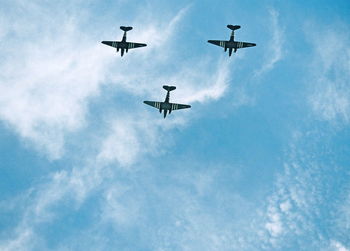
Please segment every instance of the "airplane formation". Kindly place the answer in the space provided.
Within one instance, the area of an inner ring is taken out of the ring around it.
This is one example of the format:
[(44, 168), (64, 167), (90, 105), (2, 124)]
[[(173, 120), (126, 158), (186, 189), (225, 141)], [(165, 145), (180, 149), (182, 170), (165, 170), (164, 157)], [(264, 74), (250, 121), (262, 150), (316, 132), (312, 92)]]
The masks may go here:
[[(229, 49), (229, 56), (231, 58), (232, 52), (236, 53), (238, 49), (257, 46), (256, 44), (247, 42), (235, 41), (235, 30), (239, 29), (242, 27), (238, 25), (226, 25), (231, 31), (230, 40), (209, 40), (207, 42), (218, 46), (223, 47), (225, 52)], [(153, 107), (160, 110), (159, 112), (164, 114), (164, 118), (174, 110), (184, 109), (192, 107), (190, 105), (173, 103), (169, 103), (170, 97), (170, 92), (177, 88), (174, 86), (170, 86), (164, 85), (163, 87), (167, 92), (164, 102), (154, 101), (144, 101), (144, 103)], [(130, 42), (126, 41), (127, 37), (127, 32), (133, 29), (133, 27), (127, 26), (120, 26), (120, 29), (124, 31), (124, 33), (121, 41), (102, 41), (103, 44), (116, 48), (116, 52), (121, 51), (121, 57), (123, 57), (124, 53), (128, 53), (128, 50), (147, 46), (147, 44), (142, 43)]]

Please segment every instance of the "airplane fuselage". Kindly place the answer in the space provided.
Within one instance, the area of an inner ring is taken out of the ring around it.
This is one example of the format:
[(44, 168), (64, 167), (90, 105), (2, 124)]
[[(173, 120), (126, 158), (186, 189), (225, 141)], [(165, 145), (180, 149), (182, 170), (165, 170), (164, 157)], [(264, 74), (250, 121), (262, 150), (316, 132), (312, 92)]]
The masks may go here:
[(168, 91), (164, 102), (160, 102), (159, 105), (159, 112), (162, 113), (160, 112), (164, 111), (164, 119), (169, 111), (169, 115), (170, 114), (174, 107), (173, 106), (174, 104), (169, 103), (170, 96), (170, 92)]
[(231, 48), (235, 49), (242, 48), (243, 46), (243, 42), (233, 41), (223, 41), (223, 44), (219, 46), (221, 46), (225, 48)]
[(117, 50), (118, 53), (119, 49), (121, 50), (121, 56), (125, 55), (124, 54), (124, 50), (127, 54), (128, 50), (128, 49), (133, 48), (134, 43), (130, 43), (126, 42), (127, 34), (126, 36), (126, 31), (124, 31), (123, 37), (121, 41), (117, 41), (115, 46)]
[(118, 43), (118, 48), (120, 49), (124, 48), (122, 49), (127, 49), (128, 48), (128, 44), (125, 42), (122, 41)]
[(128, 45), (126, 41), (126, 31), (124, 31), (123, 37), (121, 41), (119, 43), (118, 41), (117, 48), (117, 52), (118, 52), (120, 48), (121, 50), (121, 56), (125, 55), (124, 54), (124, 50), (126, 50), (127, 53), (128, 51)]
[(164, 102), (156, 102), (155, 104), (156, 108), (158, 108), (160, 113), (162, 113), (162, 110), (164, 114), (164, 118), (166, 117), (167, 113), (171, 114), (172, 110), (176, 110), (178, 108), (177, 105), (179, 104), (174, 104), (169, 102), (170, 97), (169, 97), (170, 92), (168, 91)]

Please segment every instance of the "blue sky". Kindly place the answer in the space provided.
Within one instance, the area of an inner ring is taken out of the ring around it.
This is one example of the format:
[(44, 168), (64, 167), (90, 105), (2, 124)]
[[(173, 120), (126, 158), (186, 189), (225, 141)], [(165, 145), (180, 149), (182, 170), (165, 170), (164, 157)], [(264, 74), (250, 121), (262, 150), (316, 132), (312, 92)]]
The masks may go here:
[[(69, 1), (65, 2), (2, 0), (0, 13), (0, 168), (0, 250), (329, 250), (350, 251), (350, 30), (350, 4), (347, 0), (325, 1), (201, 1)], [(165, 119), (154, 109), (143, 104), (143, 100), (164, 100), (163, 84), (177, 85), (177, 90), (171, 93), (171, 101), (192, 104), (191, 109), (174, 112)], [(219, 48), (207, 43), (207, 39), (227, 39), (230, 33), (226, 24), (238, 24), (243, 27), (236, 32), (236, 40), (258, 43), (256, 47), (240, 50), (230, 58)], [(135, 27), (128, 35), (128, 40), (148, 43), (146, 48), (131, 51), (122, 58), (99, 41), (121, 39), (120, 24)]]

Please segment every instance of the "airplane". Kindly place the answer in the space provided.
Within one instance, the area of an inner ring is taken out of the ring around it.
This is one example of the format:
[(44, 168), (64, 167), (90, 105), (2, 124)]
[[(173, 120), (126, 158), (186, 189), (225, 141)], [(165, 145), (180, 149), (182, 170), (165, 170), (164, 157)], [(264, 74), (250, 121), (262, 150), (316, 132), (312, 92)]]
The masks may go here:
[(167, 114), (168, 110), (170, 115), (173, 110), (185, 109), (187, 108), (191, 108), (191, 106), (190, 105), (171, 103), (169, 101), (170, 95), (170, 91), (172, 91), (176, 89), (176, 87), (174, 86), (170, 86), (164, 85), (163, 87), (167, 92), (167, 94), (164, 102), (148, 101), (144, 101), (145, 104), (152, 106), (158, 109), (159, 109), (160, 114), (164, 109), (164, 117), (165, 119)]
[(116, 52), (118, 52), (120, 48), (121, 50), (121, 56), (125, 55), (124, 54), (124, 50), (127, 53), (129, 49), (132, 49), (147, 46), (147, 44), (140, 43), (128, 42), (126, 40), (126, 35), (127, 31), (129, 31), (133, 29), (133, 27), (130, 27), (120, 26), (120, 29), (124, 31), (123, 37), (121, 41), (102, 41), (101, 43), (105, 44), (112, 47), (116, 48)]
[(237, 25), (227, 25), (228, 28), (232, 30), (230, 38), (231, 39), (227, 41), (223, 40), (208, 40), (209, 43), (219, 46), (224, 48), (225, 52), (229, 49), (229, 56), (233, 55), (232, 54), (232, 49), (236, 54), (237, 49), (243, 48), (256, 46), (256, 44), (254, 43), (243, 42), (239, 42), (234, 40), (234, 31), (241, 28), (241, 26)]

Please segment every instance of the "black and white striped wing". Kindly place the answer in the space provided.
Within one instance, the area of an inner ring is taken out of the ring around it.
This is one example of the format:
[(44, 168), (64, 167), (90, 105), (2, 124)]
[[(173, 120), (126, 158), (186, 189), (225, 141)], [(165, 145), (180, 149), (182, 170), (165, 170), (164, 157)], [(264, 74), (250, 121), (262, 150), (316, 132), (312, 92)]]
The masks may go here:
[(121, 42), (115, 41), (102, 41), (103, 44), (116, 48), (119, 46), (117, 45)]
[(161, 103), (163, 102), (149, 101), (144, 101), (145, 104), (155, 107), (156, 109), (160, 109)]
[(140, 43), (127, 42), (128, 48), (128, 49), (132, 49), (136, 48), (148, 46), (146, 44)]
[(217, 40), (208, 40), (209, 43), (219, 46), (225, 48), (225, 45), (227, 41)]
[(251, 47), (257, 46), (256, 45), (255, 43), (241, 42), (237, 42), (237, 49)]
[(192, 107), (189, 105), (182, 104), (170, 103), (171, 105), (171, 110), (176, 110), (190, 108)]

